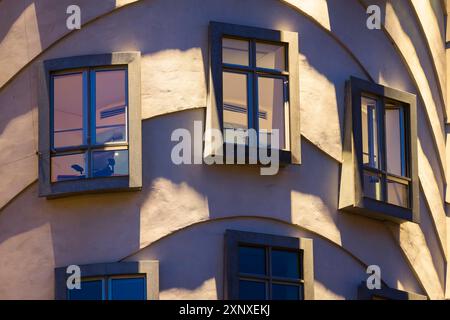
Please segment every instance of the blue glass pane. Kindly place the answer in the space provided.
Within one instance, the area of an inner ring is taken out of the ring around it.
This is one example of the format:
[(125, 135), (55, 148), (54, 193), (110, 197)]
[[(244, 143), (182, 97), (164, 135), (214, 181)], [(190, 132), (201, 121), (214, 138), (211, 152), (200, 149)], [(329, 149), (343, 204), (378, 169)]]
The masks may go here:
[(128, 175), (128, 150), (114, 150), (110, 151), (99, 151), (93, 152), (93, 177), (100, 177), (121, 176)]
[(250, 281), (244, 280), (240, 280), (239, 283), (239, 300), (265, 300), (266, 298), (266, 284), (263, 282)]
[(110, 300), (146, 300), (146, 281), (144, 277), (139, 278), (131, 278), (115, 279), (111, 279), (110, 284)]
[(91, 281), (81, 281), (81, 289), (74, 289), (68, 290), (68, 300), (103, 300), (103, 280), (93, 280)]
[(272, 276), (279, 277), (292, 278), (296, 278), (296, 279), (300, 278), (300, 262), (299, 253), (295, 252), (284, 251), (276, 250), (272, 250)]
[(239, 272), (242, 273), (257, 274), (266, 275), (266, 265), (265, 248), (245, 247), (241, 246), (239, 249)]
[(272, 300), (299, 300), (300, 298), (300, 290), (299, 286), (292, 285), (274, 284), (272, 286)]

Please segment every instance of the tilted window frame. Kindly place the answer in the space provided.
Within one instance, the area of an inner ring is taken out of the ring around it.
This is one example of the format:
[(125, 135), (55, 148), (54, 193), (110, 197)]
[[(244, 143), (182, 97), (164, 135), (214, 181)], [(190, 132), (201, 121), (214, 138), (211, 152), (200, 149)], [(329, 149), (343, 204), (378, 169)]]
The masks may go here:
[(428, 300), (428, 297), (420, 294), (404, 291), (396, 289), (390, 288), (384, 285), (382, 285), (380, 289), (368, 289), (367, 284), (364, 280), (358, 287), (357, 292), (357, 296), (358, 300), (376, 300), (376, 298), (383, 300)]
[[(39, 66), (39, 97), (38, 101), (39, 111), (39, 197), (55, 198), (74, 194), (115, 191), (127, 191), (140, 190), (142, 186), (142, 155), (141, 87), (140, 52), (116, 52), (105, 54), (78, 56), (48, 60), (42, 62)], [(51, 83), (52, 73), (75, 69), (106, 67), (113, 67), (116, 66), (126, 66), (128, 78), (128, 158), (128, 165), (129, 171), (127, 176), (103, 177), (55, 182), (51, 183), (51, 143), (52, 139), (51, 124), (51, 116), (52, 112), (50, 103)]]
[(269, 234), (232, 230), (226, 230), (225, 235), (225, 271), (224, 298), (227, 300), (239, 300), (239, 245), (266, 247), (274, 247), (281, 250), (296, 251), (301, 251), (302, 257), (303, 292), (303, 300), (314, 300), (314, 273), (313, 250), (313, 240), (305, 238), (298, 238)]
[[(419, 192), (417, 146), (417, 116), (416, 95), (370, 82), (352, 76), (347, 83), (345, 123), (343, 154), (343, 161), (341, 173), (341, 183), (339, 201), (339, 208), (348, 212), (360, 214), (382, 220), (387, 220), (399, 223), (406, 221), (419, 223)], [(361, 97), (366, 95), (373, 96), (382, 99), (394, 101), (399, 103), (408, 110), (409, 120), (409, 136), (405, 136), (409, 151), (410, 183), (409, 194), (410, 207), (406, 208), (364, 196), (363, 179), (364, 168), (363, 163), (361, 104)]]
[[(211, 21), (209, 27), (209, 49), (210, 59), (208, 100), (207, 98), (206, 132), (211, 129), (215, 129), (219, 130), (223, 133), (223, 84), (222, 73), (223, 69), (222, 60), (222, 38), (227, 37), (273, 43), (279, 43), (286, 46), (286, 55), (287, 65), (289, 73), (288, 78), (289, 87), (288, 91), (289, 101), (289, 137), (285, 137), (289, 142), (289, 146), (285, 150), (279, 149), (280, 164), (301, 164), (301, 158), (300, 107), (299, 90), (299, 56), (298, 33), (287, 31), (280, 31), (255, 27), (224, 23)], [(204, 158), (219, 156), (224, 156), (226, 150), (224, 141), (221, 145), (216, 141), (212, 141), (211, 137), (205, 134), (205, 145)], [(246, 154), (248, 159), (249, 147), (246, 145)]]
[[(79, 265), (81, 279), (86, 278), (102, 278), (122, 276), (133, 277), (145, 276), (146, 280), (146, 296), (147, 300), (159, 300), (159, 262), (153, 260), (151, 261), (139, 261), (123, 262), (103, 263), (84, 265)], [(67, 280), (72, 274), (67, 272), (67, 267), (59, 267), (55, 269), (55, 300), (69, 300), (69, 295), (67, 285)], [(104, 296), (109, 296), (108, 293), (103, 292)]]

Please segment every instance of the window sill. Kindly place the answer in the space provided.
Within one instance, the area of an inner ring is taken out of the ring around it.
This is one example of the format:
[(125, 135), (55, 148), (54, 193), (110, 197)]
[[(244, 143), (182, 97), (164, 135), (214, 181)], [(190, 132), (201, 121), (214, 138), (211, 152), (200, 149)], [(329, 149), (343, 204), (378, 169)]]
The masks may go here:
[(371, 218), (384, 221), (391, 221), (396, 223), (409, 222), (416, 222), (413, 218), (413, 210), (410, 208), (406, 208), (384, 202), (369, 198), (363, 196), (361, 203), (341, 209), (344, 211), (361, 215)]
[[(267, 155), (270, 160), (271, 154), (271, 149), (262, 148), (260, 147), (256, 148), (252, 148), (247, 145), (245, 147), (245, 161), (242, 161), (242, 159), (238, 159), (238, 148), (242, 148), (242, 145), (226, 143), (224, 143), (222, 151), (223, 153), (223, 164), (231, 165), (262, 166), (267, 166), (271, 163), (266, 164), (262, 162), (259, 156), (260, 151)], [(281, 168), (293, 163), (291, 162), (292, 157), (291, 151), (275, 149), (273, 150), (278, 151), (279, 155), (278, 161)], [(219, 157), (220, 152), (216, 155), (205, 155), (204, 159), (211, 159), (215, 157)], [(227, 155), (227, 149), (232, 147), (234, 148), (234, 154)], [(253, 155), (256, 154), (256, 160)]]
[(55, 183), (51, 183), (45, 190), (40, 191), (39, 197), (45, 197), (48, 199), (52, 199), (66, 197), (74, 195), (115, 192), (134, 191), (138, 191), (142, 189), (141, 185), (132, 186), (129, 176), (124, 176), (120, 177), (109, 177), (63, 181)]

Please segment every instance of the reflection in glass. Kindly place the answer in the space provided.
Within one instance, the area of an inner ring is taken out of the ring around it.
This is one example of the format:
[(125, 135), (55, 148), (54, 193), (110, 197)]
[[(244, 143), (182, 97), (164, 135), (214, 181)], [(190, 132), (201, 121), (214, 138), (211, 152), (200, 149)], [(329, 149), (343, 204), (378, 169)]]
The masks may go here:
[(242, 273), (254, 274), (265, 275), (266, 273), (266, 257), (264, 248), (253, 247), (249, 247), (239, 246), (239, 272)]
[(85, 280), (81, 282), (81, 289), (72, 289), (68, 290), (68, 300), (104, 300), (103, 285), (103, 280)]
[(146, 282), (144, 276), (139, 278), (114, 278), (110, 280), (109, 295), (110, 300), (146, 300)]
[(230, 143), (234, 143), (233, 134), (237, 134), (237, 143), (245, 144), (247, 140), (245, 136), (248, 128), (248, 108), (247, 85), (247, 75), (245, 74), (227, 72), (223, 72), (223, 113), (224, 141)]
[(126, 70), (110, 70), (108, 71), (99, 71), (95, 72), (96, 85), (95, 100), (95, 119), (96, 135), (95, 144), (101, 144), (112, 142), (117, 142), (126, 141), (127, 104), (126, 93)]
[(363, 164), (370, 167), (375, 168), (379, 168), (380, 165), (379, 160), (378, 133), (377, 116), (377, 101), (373, 99), (365, 97), (361, 98), (362, 106), (361, 104), (362, 126), (362, 135), (363, 157)]
[(281, 45), (277, 45), (265, 43), (261, 43), (257, 42), (256, 45), (256, 66), (259, 68), (274, 69), (282, 71), (286, 70), (285, 61), (285, 47)]
[(279, 277), (300, 279), (300, 258), (298, 252), (294, 252), (278, 250), (272, 249), (272, 276)]
[(373, 173), (366, 171), (364, 173), (363, 187), (364, 185), (364, 196), (374, 199), (378, 200), (382, 200), (381, 177)]
[(53, 76), (53, 114), (54, 146), (55, 148), (71, 146), (76, 146), (84, 144), (83, 129), (83, 73), (74, 73), (65, 75)]
[(93, 171), (93, 177), (102, 177), (119, 176), (123, 176), (128, 175), (128, 150), (113, 150), (109, 151), (95, 151), (92, 153)]
[(284, 88), (284, 79), (279, 78), (258, 77), (258, 94), (259, 110), (258, 114), (259, 124), (259, 129), (262, 133), (267, 132), (267, 140), (261, 139), (260, 144), (262, 146), (270, 145), (272, 129), (276, 129), (279, 130), (279, 149), (285, 149), (285, 115), (288, 108), (286, 103), (285, 105)]
[(71, 180), (81, 179), (86, 178), (88, 173), (86, 172), (87, 168), (86, 164), (87, 162), (87, 155), (84, 153), (77, 154), (73, 154), (53, 156), (51, 159), (51, 182), (57, 182)]
[(298, 300), (301, 298), (300, 295), (300, 287), (295, 285), (279, 284), (273, 284), (272, 287), (272, 300)]
[(240, 280), (239, 283), (239, 300), (266, 300), (266, 283), (264, 282), (250, 281), (244, 280)]
[(405, 142), (404, 127), (404, 119), (403, 108), (395, 108), (391, 105), (387, 105), (385, 111), (386, 139), (387, 170), (389, 173), (401, 176), (406, 176)]
[(223, 38), (222, 43), (222, 47), (223, 63), (233, 64), (247, 66), (249, 65), (249, 42), (245, 40), (240, 40), (227, 38)]
[(387, 194), (388, 200), (387, 198), (388, 203), (389, 203), (407, 208), (409, 207), (409, 195), (408, 197), (409, 190), (408, 185), (388, 180), (387, 183)]

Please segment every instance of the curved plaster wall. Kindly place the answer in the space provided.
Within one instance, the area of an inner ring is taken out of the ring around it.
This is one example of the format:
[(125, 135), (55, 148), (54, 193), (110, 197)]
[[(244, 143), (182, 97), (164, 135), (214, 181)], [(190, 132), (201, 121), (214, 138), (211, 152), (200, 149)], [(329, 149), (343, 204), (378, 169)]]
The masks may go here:
[[(334, 1), (315, 0), (295, 1), (256, 0), (240, 1), (174, 1), (104, 1), (101, 6), (93, 6), (87, 1), (79, 1), (83, 11), (85, 25), (80, 31), (68, 33), (66, 28), (55, 28), (65, 23), (66, 16), (59, 13), (67, 6), (63, 0), (50, 10), (50, 1), (0, 2), (0, 14), (11, 13), (0, 20), (0, 64), (8, 67), (0, 80), (0, 145), (4, 151), (0, 156), (2, 182), (0, 189), (0, 266), (0, 278), (16, 274), (18, 283), (30, 286), (23, 274), (37, 269), (35, 262), (38, 251), (41, 265), (46, 266), (32, 286), (51, 281), (53, 266), (111, 261), (115, 261), (178, 229), (203, 220), (236, 215), (251, 215), (275, 218), (313, 231), (341, 246), (368, 264), (376, 261), (386, 269), (386, 281), (389, 285), (417, 292), (421, 286), (430, 297), (437, 298), (444, 296), (447, 234), (443, 198), (445, 183), (445, 162), (443, 126), (445, 107), (440, 100), (442, 85), (438, 86), (440, 50), (430, 44), (437, 36), (436, 27), (424, 36), (419, 29), (424, 18), (417, 20), (413, 10), (417, 10), (418, 3), (380, 1), (385, 13), (383, 31), (371, 31), (364, 28), (366, 16), (363, 1), (347, 1), (345, 7)], [(207, 27), (210, 20), (222, 21), (298, 32), (300, 48), (300, 89), (304, 164), (283, 169), (276, 177), (260, 177), (258, 169), (192, 167), (174, 168), (170, 161), (170, 128), (191, 127), (193, 119), (202, 120), (205, 105), (208, 61), (207, 44)], [(155, 118), (144, 122), (144, 191), (134, 194), (84, 196), (50, 201), (37, 198), (35, 181), (37, 177), (37, 81), (35, 65), (36, 57), (40, 59), (128, 50), (142, 51), (142, 93), (143, 119)], [(392, 225), (338, 213), (337, 202), (344, 101), (344, 83), (352, 75), (418, 94), (419, 115), (419, 174), (422, 187), (421, 206), (424, 223), (419, 226), (412, 224)], [(426, 8), (428, 21), (440, 24), (439, 8)], [(22, 268), (15, 268), (21, 259), (31, 262)], [(0, 287), (0, 297), (12, 289)], [(41, 296), (51, 298), (51, 287)], [(255, 194), (249, 200), (241, 194)], [(30, 289), (26, 295), (40, 295)], [(197, 111), (172, 112), (199, 108)], [(417, 284), (408, 274), (417, 277)], [(241, 184), (235, 193), (237, 180)]]

